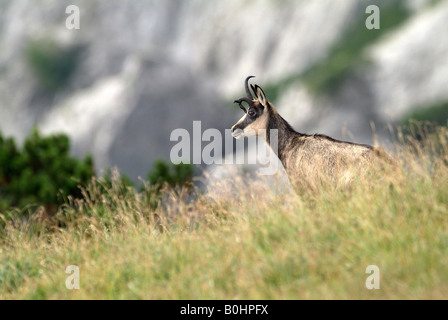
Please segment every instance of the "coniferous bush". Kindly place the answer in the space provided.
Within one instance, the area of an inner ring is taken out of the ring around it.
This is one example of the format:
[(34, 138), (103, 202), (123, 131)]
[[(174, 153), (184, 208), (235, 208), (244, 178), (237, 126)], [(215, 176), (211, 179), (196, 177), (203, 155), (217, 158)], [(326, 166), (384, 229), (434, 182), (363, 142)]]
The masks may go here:
[(88, 155), (82, 161), (69, 155), (70, 145), (69, 138), (63, 134), (51, 135), (43, 138), (36, 127), (25, 141), (22, 148), (18, 148), (13, 138), (5, 138), (0, 134), (0, 211), (10, 207), (23, 207), (30, 204), (43, 205), (49, 208), (56, 208), (60, 204), (64, 203), (66, 197), (70, 195), (76, 197), (81, 196), (79, 186), (89, 182), (94, 173), (92, 156)]
[(191, 183), (193, 178), (194, 170), (193, 165), (181, 163), (176, 165), (168, 163), (160, 159), (155, 161), (153, 168), (148, 174), (147, 178), (150, 184), (154, 186), (166, 184), (171, 187), (182, 186)]
[[(63, 134), (52, 135), (44, 137), (40, 135), (36, 127), (27, 138), (20, 149), (13, 138), (4, 138), (0, 131), (0, 212), (12, 207), (23, 208), (28, 205), (42, 205), (54, 213), (60, 204), (67, 203), (67, 197), (82, 198), (82, 189), (89, 186), (94, 175), (93, 160), (89, 154), (82, 160), (70, 156), (70, 142), (68, 137)], [(148, 174), (147, 178), (149, 184), (143, 187), (144, 194), (148, 199), (151, 208), (158, 203), (160, 187), (165, 186), (172, 188), (191, 186), (195, 168), (190, 164), (173, 165), (163, 160), (157, 160)], [(106, 194), (109, 188), (119, 188), (122, 195), (136, 188), (133, 183), (127, 176), (116, 173), (116, 178), (109, 169), (99, 181), (101, 188)]]

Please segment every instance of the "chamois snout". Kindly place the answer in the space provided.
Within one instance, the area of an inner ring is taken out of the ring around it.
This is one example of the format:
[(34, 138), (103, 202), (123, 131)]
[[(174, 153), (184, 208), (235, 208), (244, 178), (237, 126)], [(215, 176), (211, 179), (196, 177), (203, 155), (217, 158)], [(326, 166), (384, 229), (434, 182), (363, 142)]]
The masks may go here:
[(244, 133), (243, 129), (237, 127), (238, 123), (233, 126), (232, 125), (231, 132), (233, 137), (237, 139), (239, 139), (243, 137), (243, 133)]

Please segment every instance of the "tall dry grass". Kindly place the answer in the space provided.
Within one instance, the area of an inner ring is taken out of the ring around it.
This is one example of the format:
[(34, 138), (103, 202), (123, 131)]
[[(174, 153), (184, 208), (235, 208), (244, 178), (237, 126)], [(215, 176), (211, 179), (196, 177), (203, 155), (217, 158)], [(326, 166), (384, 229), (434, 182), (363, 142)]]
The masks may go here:
[[(55, 216), (49, 217), (39, 209), (24, 220), (22, 211), (12, 210), (1, 215), (0, 248), (0, 299), (314, 299), (368, 299), (447, 298), (448, 294), (448, 159), (447, 128), (441, 127), (421, 140), (400, 136), (394, 154), (400, 169), (390, 168), (356, 179), (348, 188), (320, 187), (319, 192), (303, 190), (299, 195), (283, 187), (275, 188), (271, 181), (256, 180), (251, 182), (240, 176), (218, 182), (214, 193), (186, 190), (165, 190), (157, 206), (150, 191), (141, 193), (116, 183), (106, 187), (100, 179), (94, 179), (89, 187), (83, 190), (83, 199), (68, 199)], [(64, 284), (68, 275), (64, 271), (69, 264), (80, 267), (80, 290), (68, 290)], [(365, 286), (367, 265), (377, 265), (380, 270), (380, 290), (368, 290)]]

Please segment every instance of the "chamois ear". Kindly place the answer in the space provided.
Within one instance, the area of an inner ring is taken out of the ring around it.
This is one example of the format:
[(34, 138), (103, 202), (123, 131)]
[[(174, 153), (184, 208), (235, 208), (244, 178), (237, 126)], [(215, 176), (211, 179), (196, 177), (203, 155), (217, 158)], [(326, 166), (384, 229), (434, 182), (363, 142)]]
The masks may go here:
[(265, 94), (261, 88), (257, 85), (256, 85), (254, 90), (257, 98), (259, 102), (262, 106), (267, 107), (268, 105), (268, 100), (265, 95)]
[(251, 84), (251, 86), (250, 84), (251, 88), (255, 95), (256, 95), (256, 90), (255, 86)]

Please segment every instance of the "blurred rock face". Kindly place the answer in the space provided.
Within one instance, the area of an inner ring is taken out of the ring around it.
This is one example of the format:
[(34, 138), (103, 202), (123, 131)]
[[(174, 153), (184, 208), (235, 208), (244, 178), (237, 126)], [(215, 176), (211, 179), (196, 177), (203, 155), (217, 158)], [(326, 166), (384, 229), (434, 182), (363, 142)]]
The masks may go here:
[[(262, 86), (301, 72), (324, 57), (341, 36), (354, 17), (364, 13), (366, 4), (355, 0), (337, 2), (330, 0), (308, 1), (242, 1), (188, 1), (104, 0), (64, 1), (2, 0), (0, 4), (0, 117), (0, 127), (4, 134), (23, 139), (35, 124), (45, 133), (66, 131), (73, 140), (73, 154), (80, 155), (90, 151), (94, 156), (99, 170), (116, 165), (135, 180), (140, 176), (144, 177), (156, 158), (169, 158), (170, 149), (176, 143), (169, 140), (172, 129), (184, 128), (190, 131), (194, 120), (202, 120), (202, 129), (216, 128), (222, 131), (235, 123), (242, 115), (232, 101), (244, 94), (243, 81), (248, 74), (257, 75), (255, 82)], [(422, 1), (412, 1), (409, 9), (414, 11), (409, 21), (367, 51), (372, 61), (370, 67), (359, 72), (331, 97), (312, 96), (302, 84), (294, 83), (281, 92), (275, 104), (280, 112), (298, 131), (323, 133), (340, 137), (343, 127), (353, 134), (355, 141), (372, 143), (370, 121), (375, 121), (378, 126), (396, 118), (417, 105), (448, 97), (446, 86), (448, 75), (448, 38), (441, 36), (448, 20), (448, 5), (445, 1), (432, 8), (423, 7)], [(81, 48), (76, 66), (66, 85), (53, 91), (45, 89), (29, 60), (30, 46), (49, 40), (60, 48)], [(72, 4), (79, 6), (81, 19), (80, 30), (67, 30), (65, 8)]]

